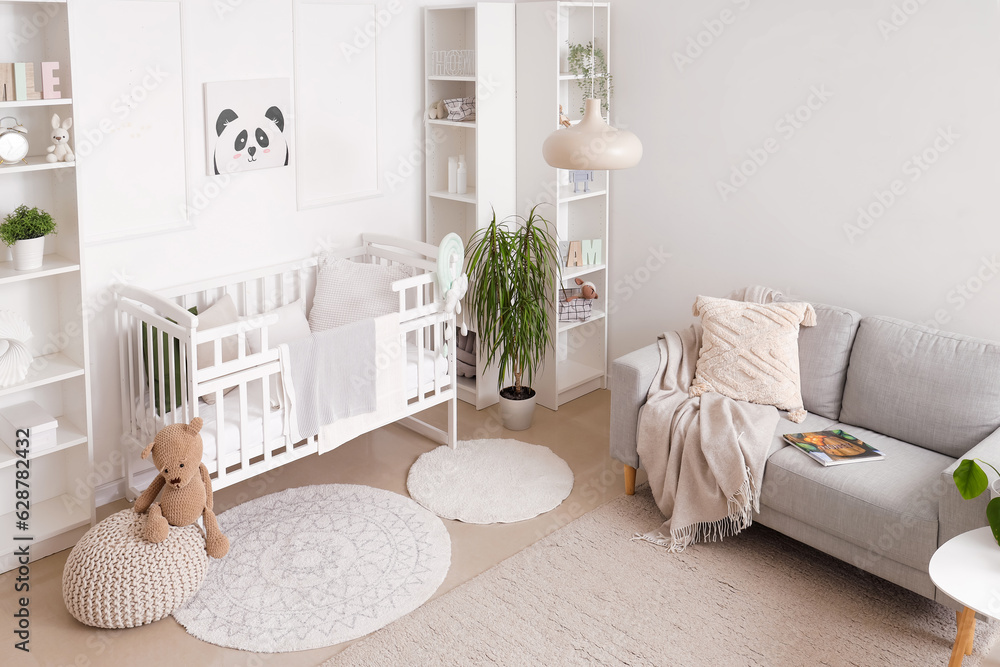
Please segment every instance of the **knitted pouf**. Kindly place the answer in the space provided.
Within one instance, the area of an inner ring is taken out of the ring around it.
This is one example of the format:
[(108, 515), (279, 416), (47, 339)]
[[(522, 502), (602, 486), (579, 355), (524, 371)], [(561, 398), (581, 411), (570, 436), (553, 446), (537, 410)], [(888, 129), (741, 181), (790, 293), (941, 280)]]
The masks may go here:
[(149, 543), (141, 535), (146, 516), (127, 509), (110, 516), (89, 530), (74, 547), (66, 562), (62, 580), (64, 601), (69, 612), (82, 623), (99, 628), (128, 628), (154, 622), (172, 613), (200, 588), (207, 572), (208, 562), (203, 534), (197, 525), (170, 528), (168, 538), (160, 544)]

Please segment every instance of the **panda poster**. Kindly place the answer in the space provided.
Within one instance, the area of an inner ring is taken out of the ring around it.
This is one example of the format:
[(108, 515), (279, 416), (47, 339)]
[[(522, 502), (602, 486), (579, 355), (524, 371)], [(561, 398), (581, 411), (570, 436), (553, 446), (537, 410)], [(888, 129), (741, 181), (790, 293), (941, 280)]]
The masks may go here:
[(207, 154), (207, 174), (212, 175), (238, 173), (253, 170), (288, 166), (290, 162), (290, 132), (291, 105), (290, 78), (279, 78), (205, 83), (205, 94)]

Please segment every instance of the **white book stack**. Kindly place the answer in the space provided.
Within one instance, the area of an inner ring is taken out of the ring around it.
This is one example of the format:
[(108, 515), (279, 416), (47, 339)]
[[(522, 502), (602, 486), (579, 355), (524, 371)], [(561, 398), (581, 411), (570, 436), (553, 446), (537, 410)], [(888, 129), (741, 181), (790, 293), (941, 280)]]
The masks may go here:
[(17, 439), (24, 439), (24, 433), (18, 434), (18, 430), (27, 429), (29, 434), (29, 451), (33, 454), (53, 448), (57, 442), (56, 436), (58, 423), (57, 419), (48, 414), (43, 408), (33, 401), (17, 404), (0, 409), (0, 438), (13, 452), (16, 448)]

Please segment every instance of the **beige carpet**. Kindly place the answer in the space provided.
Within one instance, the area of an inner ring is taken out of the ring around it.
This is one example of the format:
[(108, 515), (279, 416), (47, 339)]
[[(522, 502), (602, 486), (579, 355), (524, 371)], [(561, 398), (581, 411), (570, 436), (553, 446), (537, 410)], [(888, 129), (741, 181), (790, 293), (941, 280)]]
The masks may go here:
[[(649, 531), (663, 522), (646, 486), (633, 497), (621, 497), (588, 514), (472, 580), (353, 645), (323, 665), (706, 665), (786, 666), (793, 665), (946, 665), (955, 629), (955, 614), (945, 607), (849, 566), (758, 525), (725, 542), (695, 545), (682, 554), (670, 554), (650, 544), (629, 541), (633, 533)], [(965, 660), (964, 667), (979, 665), (1000, 632), (1000, 623), (978, 623), (974, 654)]]

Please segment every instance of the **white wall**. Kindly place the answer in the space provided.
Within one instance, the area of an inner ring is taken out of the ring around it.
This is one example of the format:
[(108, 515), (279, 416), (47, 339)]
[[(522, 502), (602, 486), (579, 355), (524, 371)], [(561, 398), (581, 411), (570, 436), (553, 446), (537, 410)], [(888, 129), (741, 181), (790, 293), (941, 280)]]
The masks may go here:
[[(106, 485), (119, 480), (120, 468), (108, 465), (118, 447), (121, 432), (117, 342), (113, 330), (112, 307), (100, 307), (116, 273), (143, 287), (156, 289), (299, 258), (314, 253), (321, 244), (354, 245), (363, 230), (423, 239), (422, 117), (423, 101), (423, 3), (401, 2), (402, 9), (381, 32), (378, 52), (380, 152), (383, 196), (300, 212), (296, 211), (294, 168), (252, 172), (233, 176), (230, 184), (193, 217), (194, 229), (86, 247), (86, 280), (97, 313), (90, 326), (95, 455), (98, 472), (115, 469), (101, 479)], [(203, 83), (209, 81), (293, 76), (291, 0), (214, 0), (182, 3), (181, 24), (189, 201), (213, 179), (205, 175)], [(125, 38), (114, 34), (115, 26), (88, 24), (88, 12), (80, 11), (72, 28), (75, 51), (94, 47), (96, 41)], [(97, 100), (86, 99), (86, 91), (76, 90), (80, 133), (107, 112)], [(135, 186), (134, 168), (124, 162), (106, 176), (122, 193)], [(80, 211), (84, 227), (115, 206), (114, 197)], [(396, 3), (379, 0), (376, 6), (382, 10)], [(135, 155), (135, 160), (156, 159), (157, 155)], [(108, 0), (77, 0), (91, 6)], [(180, 146), (163, 146), (164, 151), (182, 150)], [(327, 86), (332, 82), (308, 82)]]
[[(748, 283), (770, 285), (815, 300), (847, 306), (869, 315), (886, 315), (922, 322), (937, 317), (941, 328), (1000, 340), (1000, 219), (1000, 19), (996, 2), (983, 0), (827, 0), (820, 2), (741, 0), (614, 0), (612, 25), (617, 119), (641, 137), (646, 153), (638, 168), (614, 174), (611, 217), (613, 299), (618, 309), (610, 321), (612, 358), (654, 341), (657, 333), (691, 323), (690, 307), (697, 294), (722, 296)], [(723, 200), (716, 184), (769, 140), (773, 151), (743, 186)], [(845, 228), (898, 178), (896, 201), (859, 236), (849, 238)], [(911, 157), (933, 147), (940, 129), (957, 136), (932, 166), (914, 171)], [(814, 86), (833, 93), (823, 104), (816, 97), (800, 129), (775, 124), (807, 102)], [(650, 249), (662, 247), (673, 256), (659, 271), (649, 271)], [(700, 39), (705, 46), (691, 49), (691, 62), (675, 63), (674, 56)]]

